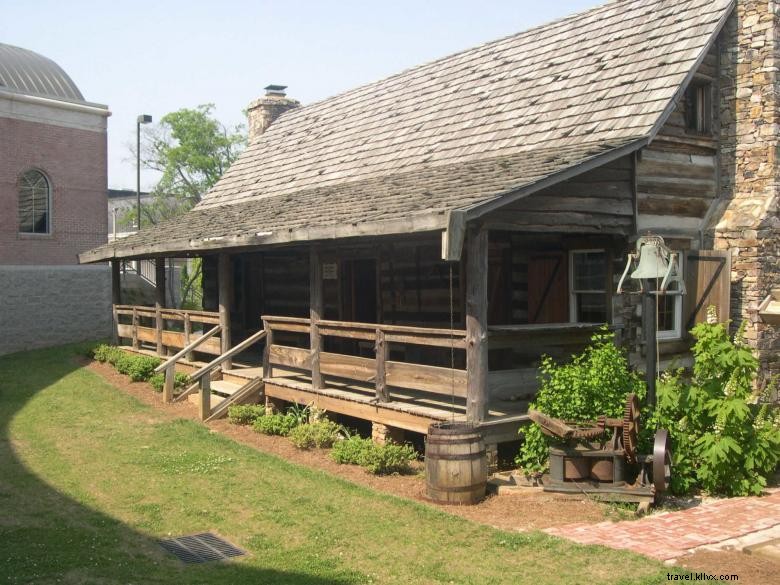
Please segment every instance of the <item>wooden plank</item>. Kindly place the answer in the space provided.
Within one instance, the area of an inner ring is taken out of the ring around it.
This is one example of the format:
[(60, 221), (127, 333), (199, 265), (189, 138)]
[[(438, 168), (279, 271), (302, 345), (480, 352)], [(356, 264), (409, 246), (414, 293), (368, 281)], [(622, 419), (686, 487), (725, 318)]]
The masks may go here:
[[(192, 325), (191, 318), (189, 313), (185, 313), (184, 320), (184, 340), (186, 345), (189, 345), (192, 341)], [(193, 361), (194, 354), (190, 351), (185, 354), (185, 359), (188, 361)]]
[(118, 323), (115, 328), (118, 338), (133, 338), (134, 332), (132, 325), (122, 324), (123, 323)]
[(376, 333), (375, 352), (376, 370), (375, 387), (377, 400), (381, 402), (385, 402), (389, 401), (389, 393), (386, 380), (386, 363), (389, 358), (389, 347), (385, 339), (385, 333), (380, 328), (376, 328)]
[(263, 377), (271, 377), (273, 373), (270, 357), (270, 351), (274, 341), (274, 333), (268, 320), (262, 318), (263, 328), (266, 332), (266, 341), (263, 353), (262, 366), (263, 364)]
[(731, 266), (731, 253), (727, 250), (699, 250), (686, 252), (684, 268), (687, 292), (684, 299), (686, 317), (683, 323), (685, 330), (689, 330), (696, 324), (706, 321), (707, 309), (711, 305), (716, 307), (718, 318), (721, 322), (730, 318)]
[(139, 349), (139, 344), (138, 335), (137, 331), (139, 323), (139, 319), (137, 310), (134, 306), (132, 313), (132, 347), (135, 349)]
[(111, 283), (112, 305), (112, 345), (119, 345), (119, 336), (118, 332), (119, 318), (118, 307), (121, 303), (121, 288), (120, 261), (116, 260), (111, 260)]
[(467, 420), (477, 422), (482, 421), (487, 414), (488, 400), (488, 386), (487, 382), (488, 364), (487, 304), (488, 300), (487, 286), (488, 274), (488, 233), (486, 229), (470, 230), (468, 239), (467, 266), (466, 333), (467, 345), (466, 349), (467, 359)]
[(221, 402), (216, 406), (208, 417), (204, 422), (209, 422), (220, 418), (226, 415), (230, 406), (238, 404), (242, 404), (256, 402), (257, 397), (261, 395), (264, 383), (261, 378), (256, 378), (248, 381), (233, 394)]
[(156, 338), (157, 352), (160, 356), (164, 355), (163, 331), (164, 325), (161, 311), (165, 306), (165, 279), (166, 275), (165, 266), (165, 258), (157, 258), (155, 261), (155, 308)]
[(269, 361), (271, 365), (279, 365), (309, 370), (310, 351), (305, 349), (279, 345), (270, 345)]
[(309, 265), (310, 269), (310, 355), (311, 379), (313, 389), (318, 390), (323, 387), (323, 381), (320, 369), (320, 354), (322, 350), (322, 343), (318, 323), (324, 312), (322, 265), (319, 248), (313, 245), (310, 249)]
[(431, 423), (436, 422), (437, 419), (425, 417), (380, 406), (374, 405), (327, 396), (310, 391), (296, 389), (276, 384), (272, 381), (265, 381), (265, 395), (274, 398), (304, 405), (311, 404), (324, 410), (375, 422), (420, 433), (426, 434)]
[(173, 398), (174, 389), (175, 383), (175, 367), (168, 367), (165, 372), (165, 378), (162, 397), (164, 403), (168, 403), (172, 402)]
[(327, 352), (321, 352), (321, 368), (323, 373), (332, 376), (363, 382), (371, 382), (375, 380), (376, 372), (376, 360), (372, 358), (367, 358)]
[(711, 203), (708, 199), (689, 197), (684, 197), (665, 195), (653, 195), (641, 194), (638, 198), (638, 209), (640, 213), (646, 214), (680, 216), (702, 218), (706, 215)]
[(137, 334), (139, 340), (151, 343), (157, 343), (157, 332), (156, 328), (147, 327), (139, 326), (137, 329), (138, 333)]
[(523, 368), (518, 369), (490, 371), (488, 374), (488, 383), (490, 400), (523, 400), (531, 398), (535, 395), (539, 387), (538, 375), (540, 371), (536, 368)]
[(441, 367), (392, 361), (386, 361), (386, 379), (387, 385), (401, 388), (414, 389), (448, 396), (467, 397), (467, 378), (466, 371)]
[(211, 414), (211, 383), (210, 376), (207, 375), (200, 378), (199, 383), (199, 410), (200, 420), (205, 421)]
[[(221, 347), (222, 353), (226, 353), (231, 347), (231, 325), (230, 321), (232, 282), (232, 269), (230, 256), (226, 253), (220, 253), (218, 257), (219, 319), (222, 329), (221, 338)], [(224, 364), (225, 369), (232, 369), (232, 360), (227, 360)]]

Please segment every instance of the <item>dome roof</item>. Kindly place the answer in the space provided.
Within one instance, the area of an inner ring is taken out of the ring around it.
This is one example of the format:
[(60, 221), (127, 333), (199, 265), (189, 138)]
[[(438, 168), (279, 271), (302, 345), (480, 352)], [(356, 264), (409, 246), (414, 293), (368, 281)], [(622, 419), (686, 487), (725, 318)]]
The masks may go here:
[(59, 99), (84, 101), (83, 96), (73, 81), (62, 68), (50, 59), (32, 51), (11, 45), (0, 43), (0, 89), (7, 88), (11, 90), (26, 94), (42, 95)]

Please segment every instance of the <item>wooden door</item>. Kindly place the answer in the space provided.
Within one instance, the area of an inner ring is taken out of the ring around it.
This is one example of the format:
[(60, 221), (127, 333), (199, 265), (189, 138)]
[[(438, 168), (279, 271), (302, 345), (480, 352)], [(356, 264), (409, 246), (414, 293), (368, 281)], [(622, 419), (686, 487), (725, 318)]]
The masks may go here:
[(686, 252), (684, 270), (686, 285), (685, 305), (686, 307), (684, 324), (687, 332), (696, 324), (706, 321), (708, 306), (714, 306), (717, 311), (718, 321), (723, 322), (729, 318), (730, 312), (730, 290), (731, 256), (728, 251), (712, 250), (698, 250)]
[(568, 265), (566, 253), (561, 251), (531, 254), (529, 258), (528, 271), (528, 319), (530, 324), (559, 323), (569, 322)]

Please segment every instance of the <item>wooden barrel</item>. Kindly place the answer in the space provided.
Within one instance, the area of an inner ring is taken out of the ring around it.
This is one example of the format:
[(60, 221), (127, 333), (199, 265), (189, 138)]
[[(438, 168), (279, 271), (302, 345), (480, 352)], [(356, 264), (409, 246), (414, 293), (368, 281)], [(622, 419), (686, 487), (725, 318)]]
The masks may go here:
[(426, 443), (425, 465), (426, 471), (427, 497), (438, 503), (472, 505), (482, 500), (485, 496), (487, 477), (487, 463), (485, 446), (481, 436), (470, 423), (434, 423), (429, 427)]

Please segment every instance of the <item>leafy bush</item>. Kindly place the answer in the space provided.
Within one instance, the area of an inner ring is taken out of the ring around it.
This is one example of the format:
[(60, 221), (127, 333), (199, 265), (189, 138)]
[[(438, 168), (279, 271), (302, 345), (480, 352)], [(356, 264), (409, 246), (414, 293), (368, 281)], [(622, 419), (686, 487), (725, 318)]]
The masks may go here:
[(127, 372), (122, 372), (128, 374), (132, 381), (136, 382), (149, 380), (154, 374), (154, 369), (162, 363), (159, 358), (148, 356), (135, 356), (131, 355), (127, 368)]
[[(155, 391), (162, 392), (165, 381), (165, 374), (163, 372), (152, 375), (148, 380), (148, 381)], [(174, 388), (178, 389), (187, 385), (189, 381), (189, 376), (182, 372), (176, 372), (174, 378)]]
[(294, 414), (289, 413), (285, 414), (273, 414), (262, 416), (256, 419), (253, 424), (253, 429), (258, 432), (270, 435), (275, 435), (288, 436), (292, 430), (300, 424), (298, 419)]
[(335, 443), (331, 452), (332, 459), (338, 463), (345, 464), (356, 464), (366, 468), (370, 473), (378, 474), (404, 473), (409, 471), (411, 462), (417, 458), (417, 453), (411, 445), (402, 445), (390, 443), (383, 445), (378, 445), (370, 439), (364, 439), (358, 436), (352, 436), (344, 440)]
[(229, 407), (228, 412), (228, 419), (232, 424), (243, 425), (249, 425), (254, 423), (259, 418), (265, 415), (265, 405), (234, 405)]
[(369, 453), (378, 446), (370, 438), (364, 439), (357, 435), (353, 435), (344, 440), (338, 441), (333, 445), (331, 453), (331, 458), (338, 463), (343, 464), (348, 464), (363, 465), (367, 460)]
[(94, 359), (102, 363), (109, 362), (111, 363), (112, 359), (116, 356), (118, 356), (117, 352), (121, 351), (119, 348), (105, 344), (101, 344), (94, 348), (92, 354)]
[(417, 458), (417, 454), (414, 448), (410, 445), (402, 445), (389, 443), (384, 445), (377, 445), (376, 448), (368, 452), (363, 466), (370, 472), (374, 474), (379, 474), (404, 473), (409, 471), (411, 462)]
[[(628, 393), (635, 393), (641, 400), (645, 394), (645, 385), (636, 373), (630, 370), (625, 353), (615, 345), (613, 333), (604, 326), (592, 336), (589, 346), (580, 354), (573, 357), (569, 363), (558, 364), (548, 356), (543, 356), (540, 368), (540, 389), (534, 402), (530, 407), (550, 416), (576, 422), (592, 421), (601, 415), (621, 418)], [(542, 472), (548, 467), (548, 450), (551, 439), (543, 434), (539, 425), (533, 423), (523, 429), (524, 441), (515, 462), (527, 472)]]
[(297, 426), (290, 432), (289, 436), (292, 443), (297, 447), (301, 449), (320, 448), (330, 448), (340, 437), (343, 430), (342, 426), (328, 419), (324, 419), (316, 422), (308, 423)]
[(780, 459), (780, 414), (772, 411), (768, 404), (759, 405), (754, 387), (759, 365), (751, 351), (742, 341), (742, 327), (733, 340), (728, 335), (727, 324), (701, 323), (692, 332), (697, 341), (693, 349), (694, 365), (692, 380), (686, 381), (680, 371), (662, 376), (658, 387), (657, 406), (647, 426), (652, 429), (667, 428), (671, 435), (673, 460), (672, 489), (675, 493), (685, 493), (698, 486), (710, 493), (731, 496), (758, 495), (765, 486), (767, 478), (776, 468)]

